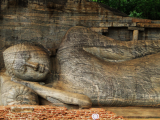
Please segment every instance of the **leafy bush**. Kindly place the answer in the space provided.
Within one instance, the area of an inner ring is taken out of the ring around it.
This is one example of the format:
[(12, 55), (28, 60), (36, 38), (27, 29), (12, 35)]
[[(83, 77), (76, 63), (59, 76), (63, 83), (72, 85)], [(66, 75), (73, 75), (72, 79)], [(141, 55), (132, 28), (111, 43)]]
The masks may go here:
[(91, 0), (89, 1), (100, 2), (107, 5), (111, 7), (119, 10), (123, 12), (132, 17), (144, 18), (148, 19), (157, 20), (155, 19), (160, 19), (160, 0)]
[(136, 10), (132, 11), (131, 11), (129, 15), (131, 17), (143, 18), (142, 17), (142, 12), (140, 13), (136, 12)]

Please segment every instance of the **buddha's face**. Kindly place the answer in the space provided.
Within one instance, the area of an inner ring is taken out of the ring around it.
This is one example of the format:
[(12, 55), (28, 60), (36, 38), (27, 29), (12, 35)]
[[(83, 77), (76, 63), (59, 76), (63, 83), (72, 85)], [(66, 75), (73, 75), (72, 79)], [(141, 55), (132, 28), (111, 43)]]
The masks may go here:
[[(13, 72), (16, 77), (24, 80), (33, 81), (38, 81), (43, 80), (45, 79), (47, 75), (50, 70), (50, 61), (48, 55), (43, 51), (30, 51), (28, 52), (22, 52), (16, 53), (15, 58), (13, 65)], [(20, 55), (21, 57), (21, 58), (19, 57)]]
[(45, 80), (46, 77), (50, 70), (51, 65), (50, 61), (49, 56), (44, 50), (40, 48), (35, 46), (20, 45), (16, 45), (9, 48), (5, 51), (4, 52), (4, 60), (6, 68), (8, 72), (12, 77), (13, 75), (18, 78), (21, 79), (29, 81), (38, 81)]

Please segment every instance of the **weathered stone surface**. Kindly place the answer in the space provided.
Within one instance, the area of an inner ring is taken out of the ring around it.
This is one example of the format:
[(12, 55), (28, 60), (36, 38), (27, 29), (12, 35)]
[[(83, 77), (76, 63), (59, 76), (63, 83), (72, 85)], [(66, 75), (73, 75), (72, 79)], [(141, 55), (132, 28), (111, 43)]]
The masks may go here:
[[(13, 0), (8, 2), (7, 0), (1, 2), (1, 11), (0, 34), (0, 43), (0, 47), (4, 50), (8, 47), (14, 44), (18, 41), (24, 40), (41, 43), (44, 46), (52, 51), (53, 51), (58, 48), (60, 44), (63, 37), (69, 28), (70, 28), (74, 26), (97, 27), (101, 27), (98, 25), (102, 22), (111, 21), (111, 22), (119, 20), (124, 22), (124, 20), (127, 15), (124, 14), (107, 6), (93, 2), (86, 2), (85, 0), (81, 0), (81, 2), (78, 0), (77, 1), (73, 0), (74, 1), (66, 0), (58, 0), (60, 1), (55, 0), (51, 1), (51, 0), (46, 1), (26, 0), (18, 2), (17, 2)], [(1, 69), (2, 67), (3, 69), (4, 65), (2, 62)], [(121, 16), (116, 15), (121, 15), (125, 17), (123, 19)], [(1, 58), (0, 60), (3, 61), (3, 60), (2, 56)], [(1, 53), (0, 56), (1, 56), (3, 55)]]
[(138, 40), (139, 30), (133, 30), (133, 40), (132, 38), (133, 41)]
[[(56, 98), (56, 100), (61, 102), (67, 104), (79, 105), (80, 108), (87, 108), (91, 107), (92, 103), (89, 97), (79, 94), (73, 92), (73, 93), (65, 91), (47, 87), (36, 83), (37, 81), (41, 81), (47, 79), (46, 77), (51, 70), (51, 65), (49, 57), (49, 51), (42, 46), (38, 44), (30, 43), (22, 43), (15, 45), (8, 48), (3, 52), (4, 59), (6, 70), (6, 71), (1, 74), (1, 82), (2, 104), (5, 105), (24, 105), (28, 104), (30, 105), (34, 105), (38, 104), (38, 98), (37, 94), (44, 98), (52, 103), (54, 103)], [(33, 81), (31, 82), (24, 82), (24, 80), (29, 81)]]
[[(49, 1), (26, 0), (17, 2), (13, 0), (11, 1), (5, 1), (7, 0), (1, 2), (0, 38), (0, 50), (4, 50), (8, 47), (14, 44), (18, 41), (24, 40), (41, 43), (44, 46), (49, 49), (54, 53), (55, 49), (58, 49), (62, 39), (68, 29), (74, 26), (97, 27), (120, 27), (122, 29), (113, 30), (117, 33), (113, 35), (112, 29), (106, 34), (107, 31), (97, 32), (104, 35), (103, 32), (108, 36), (115, 39), (125, 41), (132, 40), (132, 34), (121, 27), (135, 26), (137, 21), (141, 23), (146, 22), (150, 22), (150, 20), (137, 19), (129, 17), (123, 13), (120, 12), (105, 5), (99, 4), (95, 2), (88, 2), (84, 0), (72, 0), (74, 1), (66, 0), (52, 0), (54, 1), (48, 0)], [(142, 40), (148, 39), (152, 39), (155, 35), (147, 34), (147, 32), (150, 32), (150, 29), (144, 32), (140, 32), (139, 35)], [(4, 67), (2, 52), (0, 52), (0, 59), (1, 63), (0, 68)], [(158, 35), (157, 37), (154, 37), (155, 41), (159, 39)], [(122, 35), (122, 30), (125, 34)], [(131, 35), (131, 38), (127, 37)], [(158, 34), (159, 30), (158, 29), (157, 36)], [(124, 36), (120, 38), (119, 36)]]
[(128, 27), (128, 30), (137, 30), (144, 31), (145, 29), (144, 28), (136, 27)]
[(34, 108), (32, 107), (27, 107), (29, 106), (23, 107), (13, 106), (9, 109), (11, 109), (11, 112), (16, 113), (30, 113), (34, 111)]
[(100, 33), (104, 32), (108, 32), (108, 27), (91, 27), (90, 29), (95, 32), (99, 33), (100, 31)]
[(160, 28), (160, 24), (150, 23), (137, 23), (137, 26), (140, 27), (153, 28)]
[(8, 76), (4, 74), (1, 74), (1, 101), (2, 105), (28, 105), (26, 104), (31, 105), (35, 105), (39, 104), (38, 96), (37, 95), (32, 89), (20, 84), (16, 83), (12, 81), (11, 82), (11, 77)]
[(133, 17), (132, 22), (145, 23), (151, 23), (151, 20), (149, 19), (142, 19), (134, 18)]
[[(61, 45), (58, 51), (57, 56), (59, 61), (60, 71), (60, 79), (59, 83), (55, 85), (55, 87), (60, 85), (64, 90), (69, 91), (73, 91), (77, 93), (85, 94), (91, 98), (93, 105), (97, 105), (104, 106), (102, 105), (113, 106), (159, 106), (159, 77), (159, 57), (160, 45), (159, 41), (131, 41), (125, 42), (119, 41), (94, 33), (89, 29), (82, 27), (74, 27), (69, 30), (65, 36)], [(151, 53), (153, 55), (147, 55)]]
[[(38, 1), (34, 0), (16, 1), (1, 1), (0, 28), (0, 62), (1, 60), (0, 68), (4, 67), (2, 52), (7, 48), (17, 43), (20, 43), (24, 41), (35, 42), (42, 44), (46, 48), (50, 50), (52, 54), (50, 59), (52, 63), (48, 76), (44, 75), (45, 82), (50, 88), (47, 89), (41, 85), (37, 84), (33, 84), (34, 91), (40, 94), (39, 88), (45, 88), (45, 93), (48, 93), (48, 91), (57, 90), (70, 92), (67, 96), (74, 97), (71, 95), (83, 96), (75, 102), (82, 106), (86, 101), (82, 99), (87, 97), (88, 107), (90, 104), (88, 97), (89, 97), (94, 105), (103, 105), (124, 106), (129, 105), (158, 106), (159, 102), (159, 95), (158, 86), (154, 84), (155, 80), (159, 84), (158, 67), (154, 68), (158, 63), (159, 42), (160, 34), (159, 25), (157, 21), (145, 20), (132, 18), (118, 11), (94, 2), (88, 2), (84, 0), (68, 0)], [(139, 31), (139, 35), (136, 33), (136, 41), (131, 41), (135, 36), (132, 31), (128, 30), (128, 27), (144, 27), (145, 31)], [(40, 95), (53, 103), (58, 101), (59, 103), (64, 105), (64, 98), (59, 101), (45, 95)], [(34, 63), (29, 62), (25, 64), (36, 70), (38, 65), (37, 62), (43, 63), (41, 62), (48, 63), (47, 62), (38, 60)], [(18, 78), (25, 80), (29, 80), (30, 74), (27, 79), (26, 76), (20, 76), (17, 71)], [(30, 82), (23, 83), (24, 81), (21, 83), (29, 87)], [(43, 71), (44, 67), (42, 65), (39, 72)], [(72, 99), (69, 99), (66, 104), (70, 104)], [(83, 26), (87, 28), (79, 27), (73, 27), (76, 26)], [(153, 97), (152, 101), (148, 99)], [(154, 56), (155, 60), (151, 61)], [(52, 86), (55, 88), (51, 90)], [(121, 63), (115, 63), (117, 62), (123, 62)], [(142, 76), (146, 76), (143, 79)], [(4, 92), (2, 89), (2, 93), (6, 93)], [(16, 83), (15, 83), (17, 85), (21, 85)], [(5, 88), (2, 83), (3, 88)]]

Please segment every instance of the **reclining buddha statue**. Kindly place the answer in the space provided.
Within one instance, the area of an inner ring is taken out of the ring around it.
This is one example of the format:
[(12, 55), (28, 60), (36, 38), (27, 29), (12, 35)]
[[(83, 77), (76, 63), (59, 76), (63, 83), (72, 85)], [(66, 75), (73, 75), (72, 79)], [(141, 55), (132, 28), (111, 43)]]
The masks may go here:
[(85, 95), (79, 94), (74, 93), (56, 89), (47, 87), (39, 84), (38, 82), (41, 81), (46, 80), (51, 68), (51, 63), (49, 57), (49, 51), (39, 44), (24, 42), (25, 43), (17, 44), (15, 45), (10, 47), (3, 52), (4, 61), (6, 69), (6, 71), (2, 72), (1, 73), (1, 93), (2, 104), (5, 105), (35, 105), (39, 104), (38, 95), (39, 95), (43, 98), (52, 102), (56, 101), (57, 100), (64, 103), (73, 104), (79, 105), (82, 108), (89, 107), (91, 106), (91, 102), (90, 98)]
[(6, 71), (1, 76), (1, 83), (2, 99), (3, 105), (20, 104), (38, 104), (38, 95), (54, 104), (56, 102), (63, 103), (69, 105), (79, 105), (80, 108), (88, 108), (92, 105), (107, 106), (154, 106), (158, 107), (160, 103), (160, 69), (159, 65), (160, 53), (160, 41), (156, 40), (120, 41), (98, 34), (85, 27), (77, 26), (69, 29), (65, 35), (56, 55), (58, 62), (58, 67), (59, 80), (55, 81), (53, 80), (51, 88), (44, 85), (39, 84), (39, 81), (45, 81), (50, 70), (51, 63), (48, 50), (43, 47), (35, 44), (24, 43), (15, 45), (10, 47), (3, 52)]

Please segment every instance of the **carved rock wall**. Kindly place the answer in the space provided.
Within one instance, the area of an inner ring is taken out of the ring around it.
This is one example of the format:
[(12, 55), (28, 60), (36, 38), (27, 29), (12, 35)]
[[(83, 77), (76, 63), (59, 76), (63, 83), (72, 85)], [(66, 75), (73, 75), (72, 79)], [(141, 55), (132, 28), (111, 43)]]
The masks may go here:
[[(57, 49), (58, 49), (61, 42), (68, 29), (74, 26), (83, 26), (88, 27), (92, 30), (98, 33), (112, 38), (117, 40), (126, 41), (132, 41), (133, 37), (139, 40), (158, 40), (160, 37), (160, 27), (159, 20), (155, 21), (144, 19), (140, 19), (128, 17), (127, 15), (109, 7), (104, 5), (93, 2), (88, 2), (84, 0), (25, 0), (5, 0), (0, 2), (0, 10), (1, 8), (0, 17), (0, 69), (4, 68), (4, 65), (2, 52), (8, 47), (19, 42), (24, 41), (37, 42), (41, 44), (45, 47), (51, 50), (52, 54), (52, 60), (53, 64), (50, 78), (48, 82), (58, 77), (57, 73), (56, 61), (55, 57)], [(133, 30), (140, 29), (138, 34), (134, 34)]]
[[(110, 37), (114, 39), (123, 41), (140, 40), (159, 40), (160, 36), (160, 24), (159, 20), (155, 21), (144, 19), (131, 18), (124, 14), (107, 6), (93, 2), (88, 2), (84, 0), (40, 0), (39, 1), (33, 0), (5, 0), (0, 2), (0, 62), (0, 70), (4, 67), (2, 52), (8, 47), (19, 42), (24, 41), (37, 42), (41, 44), (45, 47), (51, 50), (52, 54), (52, 61), (54, 64), (51, 71), (52, 75), (56, 74), (56, 60), (55, 58), (56, 52), (59, 47), (62, 40), (68, 29), (74, 26), (82, 26), (91, 28), (91, 30), (103, 35)], [(49, 79), (53, 81), (53, 76)]]
[(153, 29), (145, 29), (145, 31), (139, 32), (139, 39), (159, 39), (159, 28), (157, 28), (157, 21), (152, 25), (152, 21), (150, 20), (136, 19), (129, 17), (125, 14), (118, 11), (107, 6), (93, 2), (88, 2), (84, 0), (52, 0), (54, 1), (48, 0), (43, 0), (39, 1), (33, 0), (5, 0), (1, 2), (0, 25), (0, 59), (1, 63), (0, 68), (4, 68), (3, 60), (2, 51), (16, 42), (25, 41), (37, 42), (40, 43), (52, 51), (54, 56), (57, 48), (58, 49), (62, 39), (68, 29), (74, 26), (81, 26), (90, 27), (94, 31), (99, 33), (110, 37), (115, 39), (125, 41), (125, 40), (129, 41), (133, 39), (132, 38), (133, 31), (129, 30), (128, 31), (128, 27), (135, 27), (137, 26), (142, 27), (146, 27), (146, 24), (149, 23), (149, 25), (147, 24), (147, 27), (153, 27)]

